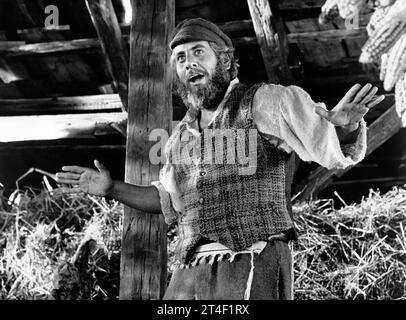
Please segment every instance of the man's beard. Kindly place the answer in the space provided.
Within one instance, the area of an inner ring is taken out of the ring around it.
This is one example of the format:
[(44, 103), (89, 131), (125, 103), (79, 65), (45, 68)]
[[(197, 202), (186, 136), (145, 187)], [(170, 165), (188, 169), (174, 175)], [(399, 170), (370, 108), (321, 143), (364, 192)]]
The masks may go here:
[(183, 102), (187, 108), (193, 108), (198, 110), (205, 109), (213, 109), (217, 107), (223, 99), (230, 82), (230, 78), (229, 71), (219, 62), (217, 62), (214, 74), (211, 78), (206, 71), (201, 69), (197, 69), (198, 72), (203, 73), (208, 79), (207, 85), (201, 85), (193, 86), (188, 83), (183, 83), (177, 74), (175, 75), (174, 88), (175, 93), (181, 97)]

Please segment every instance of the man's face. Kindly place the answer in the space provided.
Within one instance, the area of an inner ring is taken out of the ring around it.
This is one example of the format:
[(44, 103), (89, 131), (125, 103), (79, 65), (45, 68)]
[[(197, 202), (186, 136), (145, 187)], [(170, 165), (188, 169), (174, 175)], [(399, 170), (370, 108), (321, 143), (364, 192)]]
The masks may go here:
[(179, 45), (174, 48), (174, 52), (176, 64), (176, 72), (180, 81), (181, 81), (192, 89), (200, 87), (208, 84), (210, 78), (213, 76), (217, 62), (217, 58), (215, 53), (207, 41), (196, 41)]
[(230, 81), (229, 67), (219, 61), (217, 56), (207, 41), (195, 41), (176, 46), (173, 51), (176, 69), (176, 74), (174, 84), (175, 92), (180, 96), (187, 107), (191, 107), (197, 109), (215, 109), (223, 98)]

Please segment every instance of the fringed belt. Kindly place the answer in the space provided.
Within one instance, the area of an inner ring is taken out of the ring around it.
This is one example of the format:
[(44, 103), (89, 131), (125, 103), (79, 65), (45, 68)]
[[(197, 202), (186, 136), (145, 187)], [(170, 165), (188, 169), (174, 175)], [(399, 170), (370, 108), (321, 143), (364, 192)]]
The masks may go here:
[[(219, 243), (211, 243), (202, 245), (196, 248), (195, 252), (188, 264), (178, 264), (177, 267), (181, 269), (193, 267), (208, 262), (211, 266), (216, 261), (222, 261), (226, 255), (229, 255), (228, 261), (232, 263), (237, 255), (241, 254), (245, 254), (249, 253), (251, 256), (251, 266), (247, 281), (246, 289), (244, 295), (244, 300), (249, 300), (250, 296), (254, 272), (254, 253), (260, 254), (266, 246), (268, 242), (264, 241), (260, 241), (255, 243), (247, 249), (241, 251), (235, 252), (229, 249), (225, 246)], [(280, 234), (269, 237), (269, 242), (276, 241), (287, 241), (287, 237), (283, 234)]]

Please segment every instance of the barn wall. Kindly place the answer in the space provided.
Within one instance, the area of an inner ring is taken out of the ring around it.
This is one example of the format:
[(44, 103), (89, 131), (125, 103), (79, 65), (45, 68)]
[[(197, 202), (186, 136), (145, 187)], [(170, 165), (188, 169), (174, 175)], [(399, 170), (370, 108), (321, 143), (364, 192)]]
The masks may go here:
[[(111, 172), (113, 178), (123, 180), (124, 176), (125, 146), (122, 144), (114, 144), (108, 145), (102, 144), (84, 145), (82, 141), (71, 141), (50, 142), (47, 144), (46, 142), (26, 144), (9, 144), (0, 146), (0, 182), (4, 184), (6, 188), (6, 194), (9, 195), (15, 188), (15, 181), (31, 168), (34, 167), (51, 173), (55, 173), (61, 170), (62, 165), (76, 165), (93, 167), (93, 159), (97, 159), (103, 163)], [(20, 182), (20, 186), (26, 186), (34, 188), (42, 188), (42, 174), (34, 173), (26, 177)]]

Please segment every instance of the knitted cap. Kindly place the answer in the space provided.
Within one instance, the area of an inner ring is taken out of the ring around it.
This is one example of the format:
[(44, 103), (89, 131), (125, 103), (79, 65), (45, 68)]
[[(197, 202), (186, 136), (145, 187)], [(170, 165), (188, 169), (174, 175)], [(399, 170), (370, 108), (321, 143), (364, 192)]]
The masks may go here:
[(201, 18), (196, 18), (192, 19), (186, 19), (179, 23), (173, 31), (172, 35), (172, 39), (169, 45), (172, 51), (177, 45), (193, 41), (200, 41), (205, 40), (214, 42), (219, 45), (225, 45), (231, 48), (233, 47), (232, 41), (225, 33), (221, 31), (219, 27), (214, 24), (213, 23)]

